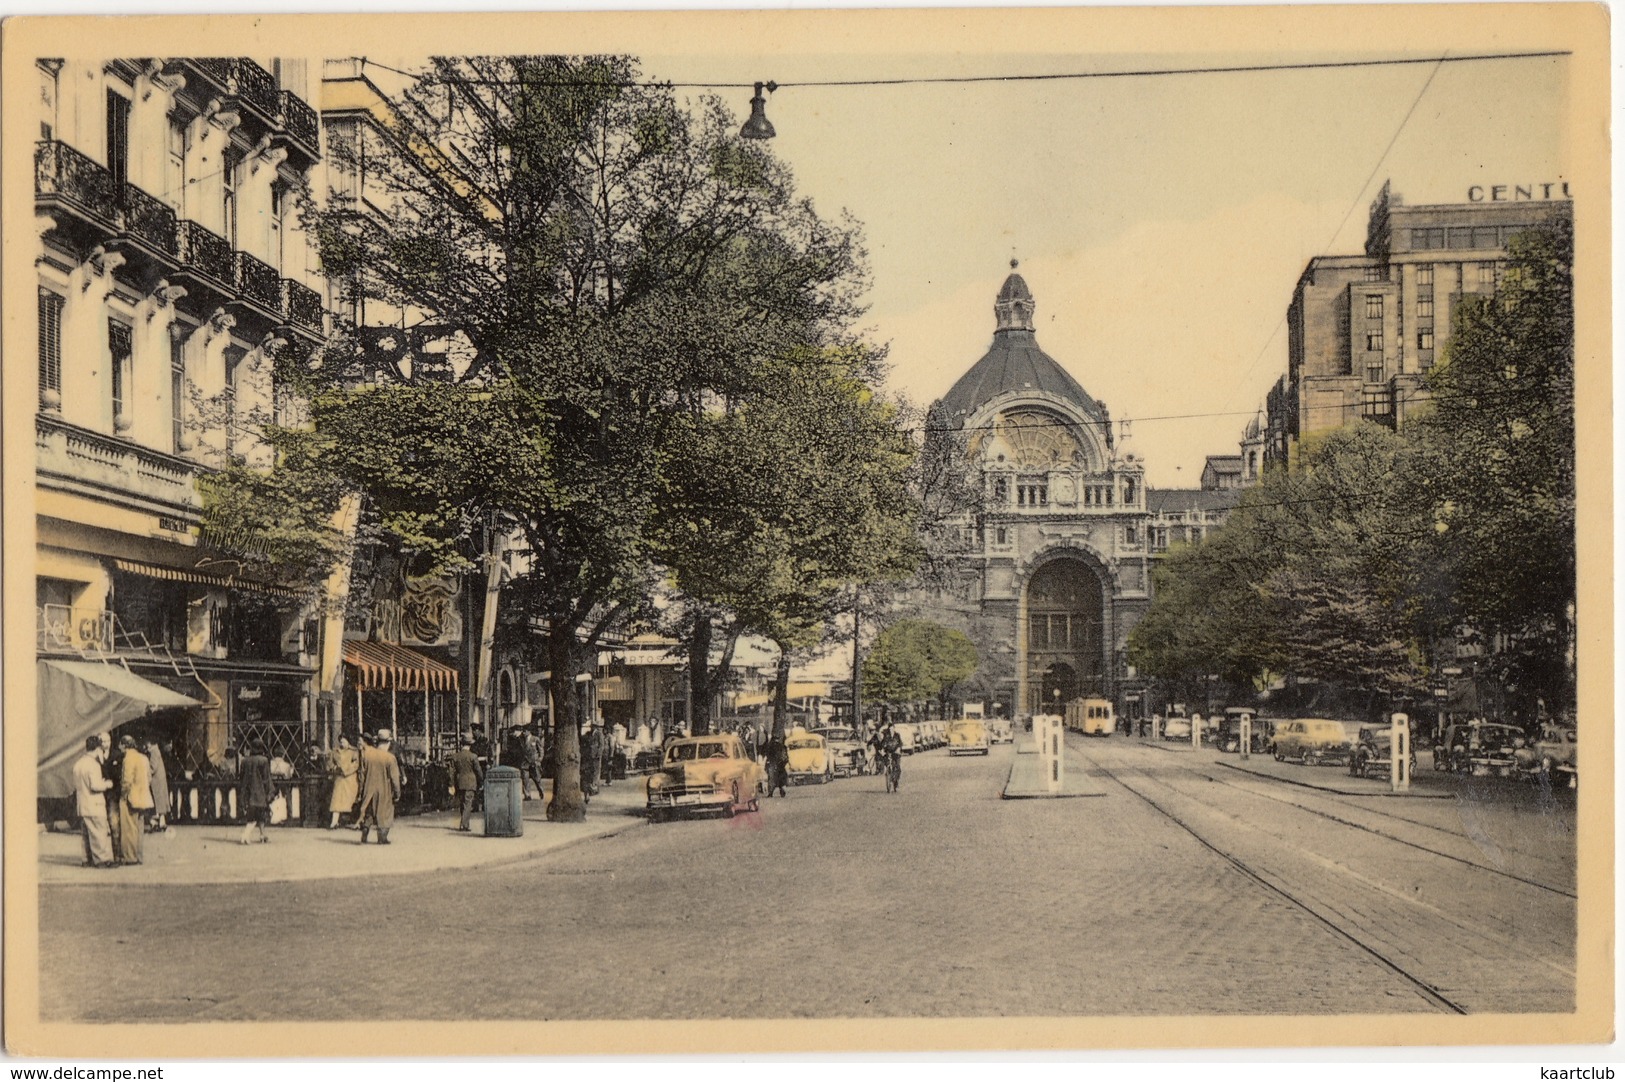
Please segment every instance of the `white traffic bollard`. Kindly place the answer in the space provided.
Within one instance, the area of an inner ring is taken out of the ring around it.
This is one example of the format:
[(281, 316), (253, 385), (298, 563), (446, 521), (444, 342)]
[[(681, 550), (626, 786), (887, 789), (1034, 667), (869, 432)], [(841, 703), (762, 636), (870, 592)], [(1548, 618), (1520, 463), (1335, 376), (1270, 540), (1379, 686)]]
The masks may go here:
[(1252, 718), (1251, 714), (1243, 713), (1240, 717), (1239, 754), (1242, 760), (1250, 759), (1250, 753)]
[(1394, 713), (1391, 719), (1391, 736), (1390, 741), (1391, 767), (1390, 771), (1392, 790), (1396, 792), (1408, 791), (1411, 782), (1409, 762), (1410, 754), (1410, 733), (1408, 716), (1403, 713)]
[(1202, 726), (1202, 716), (1198, 713), (1191, 716), (1191, 745), (1193, 751), (1199, 751), (1201, 738)]
[(1057, 715), (1035, 715), (1033, 719), (1034, 736), (1041, 759), (1040, 763), (1044, 776), (1045, 786), (1049, 792), (1059, 792), (1062, 788), (1064, 769), (1063, 719)]

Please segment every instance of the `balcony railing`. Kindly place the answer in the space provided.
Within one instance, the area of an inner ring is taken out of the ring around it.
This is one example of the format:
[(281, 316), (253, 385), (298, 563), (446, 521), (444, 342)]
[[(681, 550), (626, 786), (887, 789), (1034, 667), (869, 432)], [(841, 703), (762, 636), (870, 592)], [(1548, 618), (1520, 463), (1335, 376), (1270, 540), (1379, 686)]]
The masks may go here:
[(274, 125), (281, 110), (280, 97), (275, 78), (252, 59), (244, 57), (188, 58), (186, 62), (202, 73), (223, 92), (233, 95), (256, 111), (268, 125)]
[(199, 510), (202, 504), (193, 481), (199, 468), (189, 461), (126, 441), (76, 426), (50, 415), (36, 414), (36, 465), (43, 485), (52, 476), (184, 510)]
[(36, 144), (35, 167), (36, 196), (51, 196), (69, 201), (80, 211), (110, 225), (118, 223), (120, 196), (113, 175), (107, 168), (61, 141), (42, 141)]
[(127, 182), (123, 195), (126, 232), (157, 250), (172, 256), (178, 255), (177, 219), (173, 207)]
[(232, 247), (226, 240), (193, 221), (185, 220), (180, 223), (178, 231), (178, 252), (181, 262), (189, 268), (206, 276), (223, 285), (233, 283), (234, 279)]
[(289, 279), (283, 279), (283, 310), (294, 324), (318, 332), (323, 329), (323, 307), (321, 295), (316, 291), (296, 281)]
[(273, 268), (245, 252), (238, 251), (233, 254), (233, 283), (243, 298), (273, 312), (282, 313), (282, 280)]
[(284, 90), (281, 94), (283, 125), (289, 136), (304, 146), (312, 158), (319, 153), (319, 124), (316, 111), (292, 91)]

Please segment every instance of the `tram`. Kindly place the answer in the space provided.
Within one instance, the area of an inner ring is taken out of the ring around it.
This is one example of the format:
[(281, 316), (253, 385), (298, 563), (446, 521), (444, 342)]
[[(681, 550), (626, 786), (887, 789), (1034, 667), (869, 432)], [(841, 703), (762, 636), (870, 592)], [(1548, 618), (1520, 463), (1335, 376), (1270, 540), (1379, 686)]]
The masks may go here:
[(1113, 705), (1110, 701), (1098, 698), (1079, 698), (1068, 702), (1065, 708), (1064, 723), (1068, 730), (1086, 735), (1109, 736), (1117, 729)]

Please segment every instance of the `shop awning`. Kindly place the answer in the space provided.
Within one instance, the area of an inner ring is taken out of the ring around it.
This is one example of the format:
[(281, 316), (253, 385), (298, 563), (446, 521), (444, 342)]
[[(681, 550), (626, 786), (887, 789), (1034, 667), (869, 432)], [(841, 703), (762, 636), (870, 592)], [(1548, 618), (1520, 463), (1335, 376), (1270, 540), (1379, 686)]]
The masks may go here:
[(72, 765), (84, 751), (84, 737), (116, 728), (155, 709), (203, 706), (200, 702), (134, 674), (110, 662), (39, 660), (36, 667), (39, 744), (39, 796), (60, 797), (72, 795)]
[(230, 576), (209, 574), (191, 569), (170, 567), (117, 558), (112, 562), (119, 571), (154, 578), (259, 592), (292, 598), (302, 597), (304, 592), (289, 587), (240, 579)]
[[(790, 682), (787, 688), (787, 699), (792, 700), (810, 697), (823, 697), (828, 695), (829, 687), (827, 683), (817, 682)], [(773, 689), (769, 688), (764, 691), (740, 693), (733, 700), (733, 706), (738, 707), (767, 704), (773, 701)]]
[(363, 690), (390, 689), (414, 691), (431, 690), (454, 691), (459, 689), (458, 671), (452, 667), (409, 648), (391, 644), (359, 640), (348, 640), (344, 643), (343, 661), (355, 671), (355, 686)]

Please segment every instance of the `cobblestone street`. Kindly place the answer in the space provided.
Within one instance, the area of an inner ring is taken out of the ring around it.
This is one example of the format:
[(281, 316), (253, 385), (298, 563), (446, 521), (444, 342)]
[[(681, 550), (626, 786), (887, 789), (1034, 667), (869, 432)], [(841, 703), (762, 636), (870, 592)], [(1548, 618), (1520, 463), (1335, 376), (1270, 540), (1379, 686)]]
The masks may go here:
[(1000, 801), (1013, 750), (953, 761), (939, 750), (907, 759), (901, 793), (888, 796), (876, 777), (795, 788), (787, 799), (764, 800), (761, 815), (645, 826), (501, 866), (284, 883), (42, 888), (42, 993), (45, 1018), (61, 1021), (698, 1018), (1566, 1011), (1574, 1004), (1573, 802), (1517, 805), (1513, 793), (1489, 802), (1339, 796), (1231, 771), (1212, 754), (1179, 755), (1119, 738), (1090, 742), (1071, 736), (1069, 770), (1086, 770), (1106, 795), (1092, 799)]

